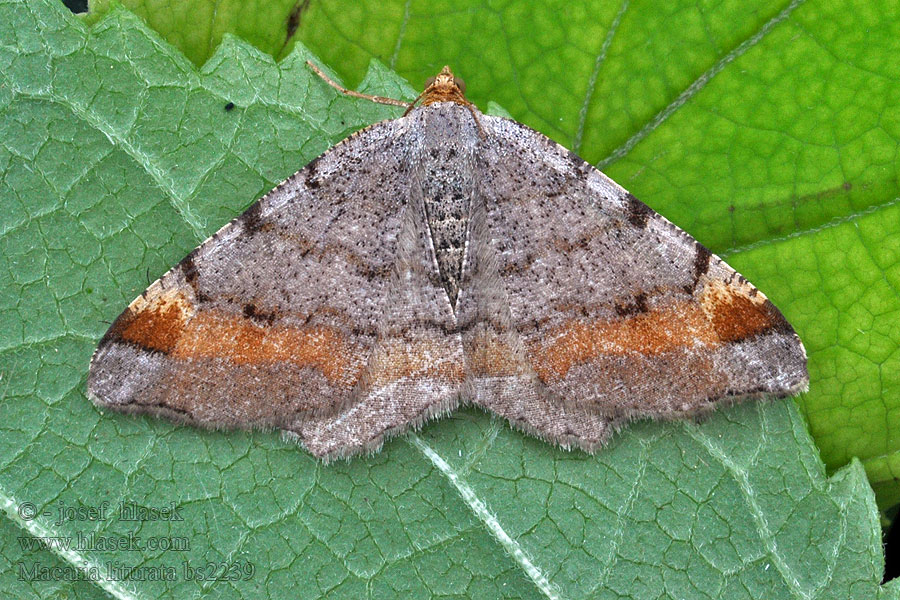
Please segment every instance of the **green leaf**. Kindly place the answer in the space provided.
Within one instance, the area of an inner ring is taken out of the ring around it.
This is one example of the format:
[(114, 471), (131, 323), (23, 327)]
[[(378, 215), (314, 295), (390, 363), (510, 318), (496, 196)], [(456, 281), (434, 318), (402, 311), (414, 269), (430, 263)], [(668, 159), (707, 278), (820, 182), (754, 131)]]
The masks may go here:
[(311, 0), (193, 0), (174, 2), (163, 0), (89, 0), (89, 12), (81, 16), (86, 24), (96, 23), (115, 6), (122, 5), (140, 16), (167, 41), (177, 47), (195, 64), (202, 65), (212, 56), (226, 34), (234, 34), (249, 42), (265, 52), (277, 57), (284, 56), (292, 46), (290, 42)]
[[(89, 356), (110, 320), (154, 278), (270, 187), (353, 130), (396, 111), (340, 97), (307, 71), (303, 47), (280, 63), (229, 36), (201, 71), (122, 9), (88, 29), (54, 0), (0, 1), (0, 365), (0, 502), (5, 512), (0, 531), (0, 591), (6, 596), (287, 598), (292, 597), (469, 597), (898, 598), (897, 584), (879, 587), (883, 564), (876, 507), (859, 461), (828, 479), (793, 402), (750, 403), (719, 412), (704, 423), (635, 424), (616, 436), (610, 447), (594, 456), (553, 449), (472, 408), (426, 426), (421, 432), (393, 440), (377, 455), (325, 467), (274, 433), (211, 432), (95, 410), (83, 394)], [(779, 302), (793, 320), (814, 324), (815, 310), (788, 293), (842, 272), (833, 255), (830, 236), (855, 230), (879, 267), (890, 262), (877, 226), (887, 223), (877, 209), (803, 232), (761, 233), (730, 260), (768, 292), (782, 286)], [(665, 155), (641, 155), (674, 124), (720, 81), (719, 76), (616, 164), (633, 190)], [(361, 87), (395, 97), (414, 93), (377, 62), (372, 64)], [(182, 520), (125, 521), (115, 512), (122, 501), (153, 507), (173, 506)], [(113, 550), (59, 547), (93, 533), (98, 536), (139, 536), (146, 546)], [(232, 581), (198, 581), (196, 572), (209, 563), (254, 567), (250, 576)], [(98, 507), (108, 504), (107, 519), (56, 522), (59, 508)], [(778, 223), (779, 210), (754, 215), (753, 204), (739, 204), (734, 213), (746, 222)], [(703, 138), (697, 133), (669, 149), (683, 157)], [(37, 565), (51, 569), (50, 581), (20, 581)], [(68, 568), (95, 576), (79, 582), (59, 581)], [(798, 242), (814, 247), (806, 260), (790, 252)], [(693, 226), (715, 238), (715, 228), (698, 216)], [(665, 199), (682, 188), (674, 184), (659, 193)], [(21, 510), (30, 502), (39, 513), (33, 519)], [(175, 569), (173, 581), (149, 579)], [(851, 275), (862, 278), (864, 264), (856, 261)]]
[(810, 357), (811, 389), (798, 400), (825, 463), (834, 470), (855, 456), (862, 460), (883, 508), (900, 501), (900, 277), (900, 60), (900, 4), (866, 0), (825, 0), (696, 2), (692, 1), (495, 3), (407, 2), (402, 17), (397, 3), (366, 3), (363, 9), (348, 1), (311, 3), (297, 36), (349, 81), (357, 81), (371, 56), (380, 58), (413, 82), (422, 82), (446, 61), (467, 81), (470, 99), (483, 107), (489, 98), (502, 104), (516, 119), (538, 129), (592, 161), (629, 190), (724, 257), (777, 303), (803, 339)]
[[(349, 82), (359, 81), (374, 56), (418, 86), (447, 62), (468, 81), (469, 97), (482, 107), (496, 99), (517, 119), (540, 130), (595, 163), (645, 201), (729, 260), (774, 300), (802, 336), (810, 355), (811, 391), (798, 401), (825, 462), (833, 471), (855, 456), (862, 460), (883, 508), (900, 501), (900, 416), (900, 234), (897, 142), (900, 137), (900, 7), (895, 3), (864, 0), (796, 0), (778, 3), (738, 0), (722, 2), (665, 1), (569, 3), (399, 2), (362, 3), (355, 0), (297, 3), (300, 26), (296, 34)], [(284, 17), (258, 18), (249, 37), (240, 20), (220, 26), (255, 42), (259, 37), (276, 41), (257, 45), (279, 57), (284, 54)], [(194, 31), (193, 23), (156, 27), (200, 63), (215, 44), (196, 54), (172, 32)], [(163, 13), (145, 2), (127, 2), (154, 25)], [(183, 15), (207, 14), (220, 2), (192, 0)]]

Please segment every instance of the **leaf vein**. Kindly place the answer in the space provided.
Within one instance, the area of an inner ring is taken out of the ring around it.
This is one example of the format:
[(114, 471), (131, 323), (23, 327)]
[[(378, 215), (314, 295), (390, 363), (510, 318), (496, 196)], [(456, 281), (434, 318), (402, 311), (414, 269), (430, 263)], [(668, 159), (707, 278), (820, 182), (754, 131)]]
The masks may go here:
[(596, 57), (594, 66), (588, 84), (585, 96), (579, 114), (579, 119), (577, 129), (572, 144), (572, 149), (575, 153), (579, 153), (583, 139), (584, 131), (587, 119), (587, 115), (590, 103), (596, 90), (596, 84), (600, 70), (606, 58), (608, 50), (617, 31), (620, 23), (629, 5), (629, 0), (623, 0), (622, 5), (613, 20), (602, 44), (600, 51)]
[[(63, 548), (56, 544), (42, 546), (55, 555), (64, 562), (73, 566), (87, 575), (86, 579), (94, 584), (118, 600), (136, 600), (140, 597), (134, 591), (124, 588), (118, 581), (111, 577), (103, 565), (70, 548)], [(42, 518), (24, 519), (18, 515), (18, 510), (21, 504), (0, 485), (0, 505), (10, 520), (33, 537), (39, 539), (45, 539), (54, 537), (54, 531), (41, 524)], [(104, 574), (99, 578), (91, 576), (96, 573)]]
[(468, 484), (461, 479), (456, 471), (438, 454), (415, 433), (410, 433), (408, 438), (422, 453), (448, 480), (456, 489), (475, 516), (483, 523), (500, 544), (522, 569), (543, 595), (549, 599), (555, 600), (560, 598), (558, 592), (538, 566), (536, 566), (517, 540), (513, 540), (504, 529), (496, 517)]
[(705, 87), (707, 83), (711, 80), (729, 64), (740, 57), (757, 44), (776, 26), (789, 17), (796, 8), (803, 4), (807, 0), (793, 0), (788, 6), (767, 22), (756, 32), (723, 57), (695, 80), (667, 106), (659, 112), (635, 134), (605, 158), (600, 160), (595, 166), (599, 169), (603, 169), (628, 153), (636, 145), (656, 129), (683, 105)]
[(719, 253), (719, 256), (725, 259), (732, 255), (753, 250), (766, 245), (785, 241), (818, 233), (822, 231), (836, 227), (845, 223), (852, 222), (859, 218), (867, 216), (883, 209), (887, 209), (900, 203), (900, 196), (887, 202), (870, 206), (862, 210), (847, 215), (835, 217), (823, 224), (809, 229), (795, 231), (785, 236), (775, 237), (732, 248)]
[(738, 466), (730, 457), (718, 448), (703, 434), (694, 427), (684, 426), (685, 431), (705, 449), (711, 457), (718, 461), (730, 475), (737, 485), (745, 502), (760, 539), (782, 578), (795, 597), (806, 599), (812, 598), (811, 594), (805, 590), (790, 566), (786, 563), (779, 550), (774, 534), (769, 528), (764, 511), (758, 502), (748, 478), (747, 471)]

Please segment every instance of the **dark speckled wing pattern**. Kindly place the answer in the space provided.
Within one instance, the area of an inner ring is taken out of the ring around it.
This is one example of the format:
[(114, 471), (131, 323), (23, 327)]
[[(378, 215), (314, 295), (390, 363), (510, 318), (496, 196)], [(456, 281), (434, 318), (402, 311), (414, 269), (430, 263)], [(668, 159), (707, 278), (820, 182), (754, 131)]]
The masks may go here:
[(127, 412), (152, 414), (207, 427), (281, 428), (317, 456), (332, 458), (378, 449), (385, 438), (470, 401), (507, 418), (514, 426), (562, 446), (596, 450), (619, 424), (638, 417), (669, 418), (706, 412), (718, 403), (759, 395), (793, 395), (807, 386), (805, 351), (794, 331), (765, 296), (709, 251), (588, 164), (544, 136), (510, 120), (482, 115), (473, 106), (439, 101), (358, 132), (299, 171), (202, 244), (131, 303), (103, 337), (91, 363), (87, 392), (98, 405)]

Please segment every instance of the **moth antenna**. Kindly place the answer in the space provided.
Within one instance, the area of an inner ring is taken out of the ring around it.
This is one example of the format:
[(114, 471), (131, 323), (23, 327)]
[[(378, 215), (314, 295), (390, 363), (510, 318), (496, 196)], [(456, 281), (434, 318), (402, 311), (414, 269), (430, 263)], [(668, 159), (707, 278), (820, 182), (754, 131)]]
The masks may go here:
[(371, 101), (376, 103), (404, 107), (407, 111), (411, 109), (415, 102), (410, 103), (391, 98), (366, 94), (351, 90), (345, 88), (328, 77), (325, 73), (309, 60), (305, 62), (314, 72), (328, 84), (342, 94)]
[(472, 103), (470, 103), (465, 105), (471, 114), (474, 120), (480, 137), (482, 141), (486, 140), (486, 135), (479, 118), (474, 108)]
[(429, 87), (425, 87), (427, 88), (421, 92), (412, 102), (410, 102), (402, 116), (407, 116), (410, 111), (415, 108), (417, 104), (428, 91)]

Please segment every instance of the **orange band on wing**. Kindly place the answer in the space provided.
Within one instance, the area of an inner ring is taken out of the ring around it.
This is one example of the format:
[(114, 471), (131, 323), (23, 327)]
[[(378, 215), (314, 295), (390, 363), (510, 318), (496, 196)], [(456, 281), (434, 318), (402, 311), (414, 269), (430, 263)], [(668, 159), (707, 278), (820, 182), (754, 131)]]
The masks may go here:
[(700, 301), (719, 338), (723, 342), (737, 341), (751, 337), (761, 332), (771, 329), (781, 329), (785, 331), (792, 331), (791, 327), (773, 304), (760, 292), (744, 281), (737, 282), (730, 285), (715, 279), (705, 285)]
[(134, 300), (112, 326), (109, 334), (152, 351), (170, 353), (182, 335), (185, 325), (194, 313), (194, 308), (190, 300), (176, 288), (161, 291), (157, 282), (143, 295)]
[(548, 381), (564, 377), (572, 367), (602, 355), (615, 355), (634, 354), (653, 355), (698, 343), (713, 345), (719, 340), (699, 305), (695, 303), (683, 303), (677, 306), (640, 314), (624, 320), (609, 321), (603, 320), (570, 320), (551, 334), (552, 343), (536, 350), (535, 368), (542, 379)]
[(308, 326), (301, 329), (282, 325), (263, 325), (246, 318), (220, 310), (200, 310), (176, 288), (156, 291), (135, 300), (114, 326), (114, 337), (152, 351), (164, 352), (174, 359), (213, 358), (226, 360), (238, 365), (259, 365), (280, 362), (318, 369), (330, 382), (352, 387), (366, 369), (371, 384), (383, 385), (405, 378), (428, 378), (449, 383), (462, 382), (465, 376), (465, 369), (461, 353), (444, 339), (426, 335), (412, 341), (389, 339), (381, 342), (369, 360), (368, 353), (350, 343), (346, 335), (337, 328), (323, 325)]
[(546, 345), (539, 342), (533, 345), (534, 367), (545, 382), (563, 378), (572, 367), (602, 356), (637, 354), (651, 356), (700, 345), (712, 349), (721, 345), (746, 339), (763, 332), (784, 327), (787, 323), (774, 306), (760, 293), (748, 285), (755, 293), (751, 297), (746, 291), (721, 282), (707, 282), (699, 300), (691, 299), (632, 316), (623, 320), (597, 320), (571, 319), (546, 336), (553, 341)]
[(184, 359), (199, 357), (225, 359), (237, 364), (260, 364), (276, 362), (289, 362), (302, 367), (311, 367), (321, 371), (331, 382), (358, 378), (361, 367), (359, 361), (352, 360), (355, 354), (343, 334), (333, 327), (321, 326), (312, 326), (301, 329), (279, 325), (268, 326), (258, 325), (246, 319), (215, 310), (201, 311), (186, 325), (172, 353), (173, 357)]

